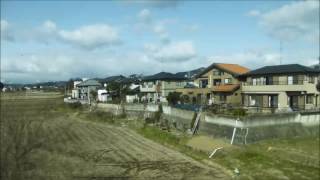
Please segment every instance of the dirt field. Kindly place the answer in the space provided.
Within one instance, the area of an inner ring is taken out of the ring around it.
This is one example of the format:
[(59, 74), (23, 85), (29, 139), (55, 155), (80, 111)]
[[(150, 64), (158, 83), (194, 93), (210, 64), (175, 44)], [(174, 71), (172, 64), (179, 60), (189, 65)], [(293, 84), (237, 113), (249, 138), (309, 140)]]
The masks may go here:
[[(180, 153), (163, 146), (145, 138), (125, 127), (114, 126), (106, 123), (100, 123), (87, 121), (82, 119), (73, 111), (62, 111), (55, 107), (62, 106), (57, 99), (51, 99), (46, 96), (43, 100), (39, 96), (35, 99), (7, 98), (1, 101), (1, 118), (3, 127), (1, 137), (1, 158), (2, 167), (1, 172), (3, 178), (10, 179), (230, 179), (231, 177), (227, 175), (220, 169), (216, 169), (204, 165)], [(37, 130), (34, 125), (23, 125), (24, 128), (12, 128), (15, 129), (24, 129), (19, 132), (11, 131), (5, 128), (10, 122), (18, 122), (13, 126), (20, 127), (19, 123), (28, 121), (29, 119), (33, 122), (42, 121), (41, 125), (36, 127), (43, 129), (41, 131)], [(41, 140), (38, 146), (30, 146), (33, 148), (25, 154), (16, 149), (9, 144), (17, 144), (20, 149), (29, 150), (28, 145)], [(21, 154), (25, 156), (20, 159), (16, 159), (17, 155)], [(28, 127), (33, 130), (28, 131)]]

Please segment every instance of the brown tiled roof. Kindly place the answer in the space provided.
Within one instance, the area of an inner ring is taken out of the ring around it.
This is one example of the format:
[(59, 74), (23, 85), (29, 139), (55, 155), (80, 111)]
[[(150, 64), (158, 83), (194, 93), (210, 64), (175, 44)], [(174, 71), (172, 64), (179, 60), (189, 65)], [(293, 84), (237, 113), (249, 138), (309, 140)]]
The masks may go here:
[(248, 68), (235, 64), (216, 63), (213, 63), (196, 76), (196, 78), (198, 78), (212, 69), (215, 68), (225, 71), (235, 76), (237, 76), (246, 73), (250, 71)]
[(248, 68), (235, 64), (231, 64), (217, 63), (216, 66), (219, 67), (220, 67), (220, 68), (235, 74), (241, 74), (246, 73), (250, 71)]
[(240, 85), (238, 84), (230, 84), (226, 85), (222, 85), (216, 86), (213, 87), (213, 91), (218, 92), (232, 92), (240, 87)]

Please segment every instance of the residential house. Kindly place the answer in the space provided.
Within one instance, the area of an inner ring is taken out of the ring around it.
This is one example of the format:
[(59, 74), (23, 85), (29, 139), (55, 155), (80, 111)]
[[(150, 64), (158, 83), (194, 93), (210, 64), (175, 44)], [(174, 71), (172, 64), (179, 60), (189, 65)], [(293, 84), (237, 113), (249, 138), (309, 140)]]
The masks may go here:
[(140, 91), (144, 96), (143, 95), (143, 100), (145, 100), (149, 102), (167, 102), (166, 98), (170, 92), (174, 92), (177, 88), (181, 88), (185, 86), (187, 83), (188, 77), (185, 76), (181, 74), (174, 74), (166, 72), (161, 72), (156, 74), (142, 78), (142, 83), (140, 87)]
[(123, 89), (126, 89), (126, 102), (128, 103), (139, 102), (140, 86), (140, 84), (141, 78), (135, 75), (132, 75), (127, 78), (126, 78), (121, 81), (121, 86), (122, 84)]
[(84, 81), (76, 85), (76, 89), (73, 90), (72, 93), (73, 94), (72, 97), (78, 99), (85, 100), (89, 100), (91, 90), (92, 91), (97, 91), (100, 86), (101, 88), (101, 84), (98, 81), (91, 79)]
[(175, 91), (180, 92), (184, 95), (188, 96), (192, 103), (203, 104), (227, 104), (240, 105), (241, 103), (240, 82), (238, 76), (249, 71), (249, 69), (245, 67), (235, 64), (213, 63), (202, 71), (201, 73), (197, 74), (194, 78), (193, 84), (189, 84), (183, 88), (178, 89)]
[(97, 98), (99, 102), (104, 102), (111, 101), (112, 99), (112, 97), (108, 94), (107, 90), (103, 89), (99, 89), (97, 92), (97, 96), (98, 96)]
[(320, 70), (297, 64), (289, 64), (285, 65), (267, 66), (249, 72), (242, 75), (241, 76), (244, 82), (242, 84), (242, 104), (249, 109), (258, 109), (261, 111), (285, 111), (300, 110), (318, 108), (320, 103), (319, 94), (320, 92), (316, 89), (316, 85), (320, 80)]

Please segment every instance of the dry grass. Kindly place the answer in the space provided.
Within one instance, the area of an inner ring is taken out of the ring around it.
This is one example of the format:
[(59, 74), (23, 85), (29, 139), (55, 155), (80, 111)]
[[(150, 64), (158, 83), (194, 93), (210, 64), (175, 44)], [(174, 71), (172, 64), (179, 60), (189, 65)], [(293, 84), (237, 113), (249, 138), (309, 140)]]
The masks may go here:
[(1, 101), (1, 179), (101, 179), (201, 179), (210, 179), (215, 178), (229, 179), (229, 177), (217, 169), (210, 168), (176, 151), (172, 150), (143, 137), (132, 130), (125, 127), (110, 124), (109, 121), (98, 121), (97, 119), (110, 118), (107, 115), (99, 114), (91, 119), (87, 119), (88, 115), (82, 115), (86, 112), (85, 108), (80, 114), (77, 109), (73, 109), (63, 106), (61, 98), (18, 98), (11, 97)]

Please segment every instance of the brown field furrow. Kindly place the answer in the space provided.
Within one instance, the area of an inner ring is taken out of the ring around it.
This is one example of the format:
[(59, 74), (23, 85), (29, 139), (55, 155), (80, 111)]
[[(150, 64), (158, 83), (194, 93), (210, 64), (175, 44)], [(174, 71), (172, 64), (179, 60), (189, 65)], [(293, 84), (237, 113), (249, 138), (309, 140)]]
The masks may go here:
[[(157, 152), (157, 156), (163, 156), (163, 155), (167, 156), (167, 154), (162, 152), (161, 149), (162, 148), (161, 146), (157, 146), (157, 144), (150, 141), (149, 142), (144, 138), (138, 134), (134, 132), (129, 129), (120, 127), (110, 128), (109, 132), (114, 134), (114, 136), (122, 138), (122, 139), (125, 138), (125, 140), (138, 147), (139, 147), (142, 152)], [(148, 154), (150, 153), (146, 153), (144, 154)]]
[[(132, 179), (210, 179), (222, 174), (180, 153), (145, 138), (132, 130), (128, 128), (106, 123), (84, 120), (82, 114), (71, 108), (64, 110), (60, 99), (56, 99), (46, 98), (39, 95), (39, 97), (29, 99), (25, 97), (9, 99), (1, 103), (1, 118), (5, 118), (9, 120), (32, 120), (43, 123), (44, 132), (43, 137), (48, 136), (47, 142), (31, 155), (40, 163), (37, 170), (32, 173), (40, 173), (38, 177), (46, 177), (46, 172), (50, 172), (50, 176), (62, 179), (70, 179), (70, 177), (75, 177), (73, 179), (111, 179), (116, 177), (120, 178), (122, 177)], [(227, 177), (223, 174), (223, 178)]]
[(124, 137), (120, 134), (114, 133), (116, 134), (111, 133), (111, 131), (107, 131), (107, 132), (102, 130), (101, 127), (95, 126), (94, 127), (98, 133), (99, 132), (102, 136), (113, 137), (109, 141), (105, 141), (102, 143), (107, 144), (112, 144), (116, 146), (117, 147), (119, 147), (119, 151), (120, 151), (124, 154), (129, 157), (133, 160), (137, 160), (136, 155), (137, 152), (141, 152), (138, 150), (140, 149), (130, 144), (127, 139), (123, 138)]
[(177, 152), (175, 151), (169, 152), (162, 148), (164, 147), (162, 146), (160, 146), (156, 143), (152, 141), (142, 137), (142, 136), (131, 130), (127, 130), (122, 128), (120, 131), (121, 131), (128, 136), (132, 137), (137, 142), (142, 145), (143, 148), (144, 146), (146, 151), (155, 152), (155, 151), (161, 153), (161, 155), (165, 157), (166, 158), (170, 159), (177, 155)]
[[(111, 152), (117, 152), (116, 154), (128, 160), (136, 160), (135, 156), (131, 153), (128, 153), (128, 150), (133, 151), (135, 150), (133, 149), (131, 149), (130, 144), (126, 143), (126, 140), (122, 139), (122, 140), (117, 136), (111, 136), (113, 135), (107, 132), (109, 131), (104, 131), (101, 129), (95, 124), (88, 124), (88, 126), (87, 126), (90, 130), (90, 131), (95, 133), (97, 135), (93, 136), (92, 135), (91, 143), (99, 143), (99, 146), (109, 147), (109, 146), (113, 147), (110, 149), (117, 148)], [(125, 148), (119, 148), (119, 146), (118, 142), (121, 142), (122, 145), (121, 146), (124, 144), (126, 144)], [(121, 155), (118, 154), (121, 153)], [(108, 130), (110, 129), (105, 129)]]
[[(143, 139), (142, 139), (140, 135), (128, 129), (121, 128), (117, 128), (117, 131), (121, 132), (124, 136), (130, 137), (130, 142), (140, 147), (145, 151), (149, 151), (152, 152), (156, 150), (157, 151), (161, 150), (159, 146), (158, 148), (157, 145), (146, 141)], [(163, 154), (161, 155), (165, 155), (166, 154), (161, 151), (159, 152)]]
[[(136, 143), (133, 141), (132, 140), (132, 136), (127, 136), (120, 131), (119, 130), (118, 132), (119, 128), (113, 128), (108, 130), (109, 134), (109, 136), (115, 137), (116, 141), (115, 142), (116, 145), (122, 147), (127, 151), (136, 156), (138, 156), (144, 159), (150, 159), (148, 160), (154, 159), (154, 156), (162, 156), (161, 152), (159, 151), (153, 151), (156, 149), (150, 150), (151, 149), (144, 148), (143, 144), (139, 143), (140, 142)], [(140, 152), (144, 152), (145, 153), (140, 153)], [(155, 154), (157, 155), (152, 155)]]

